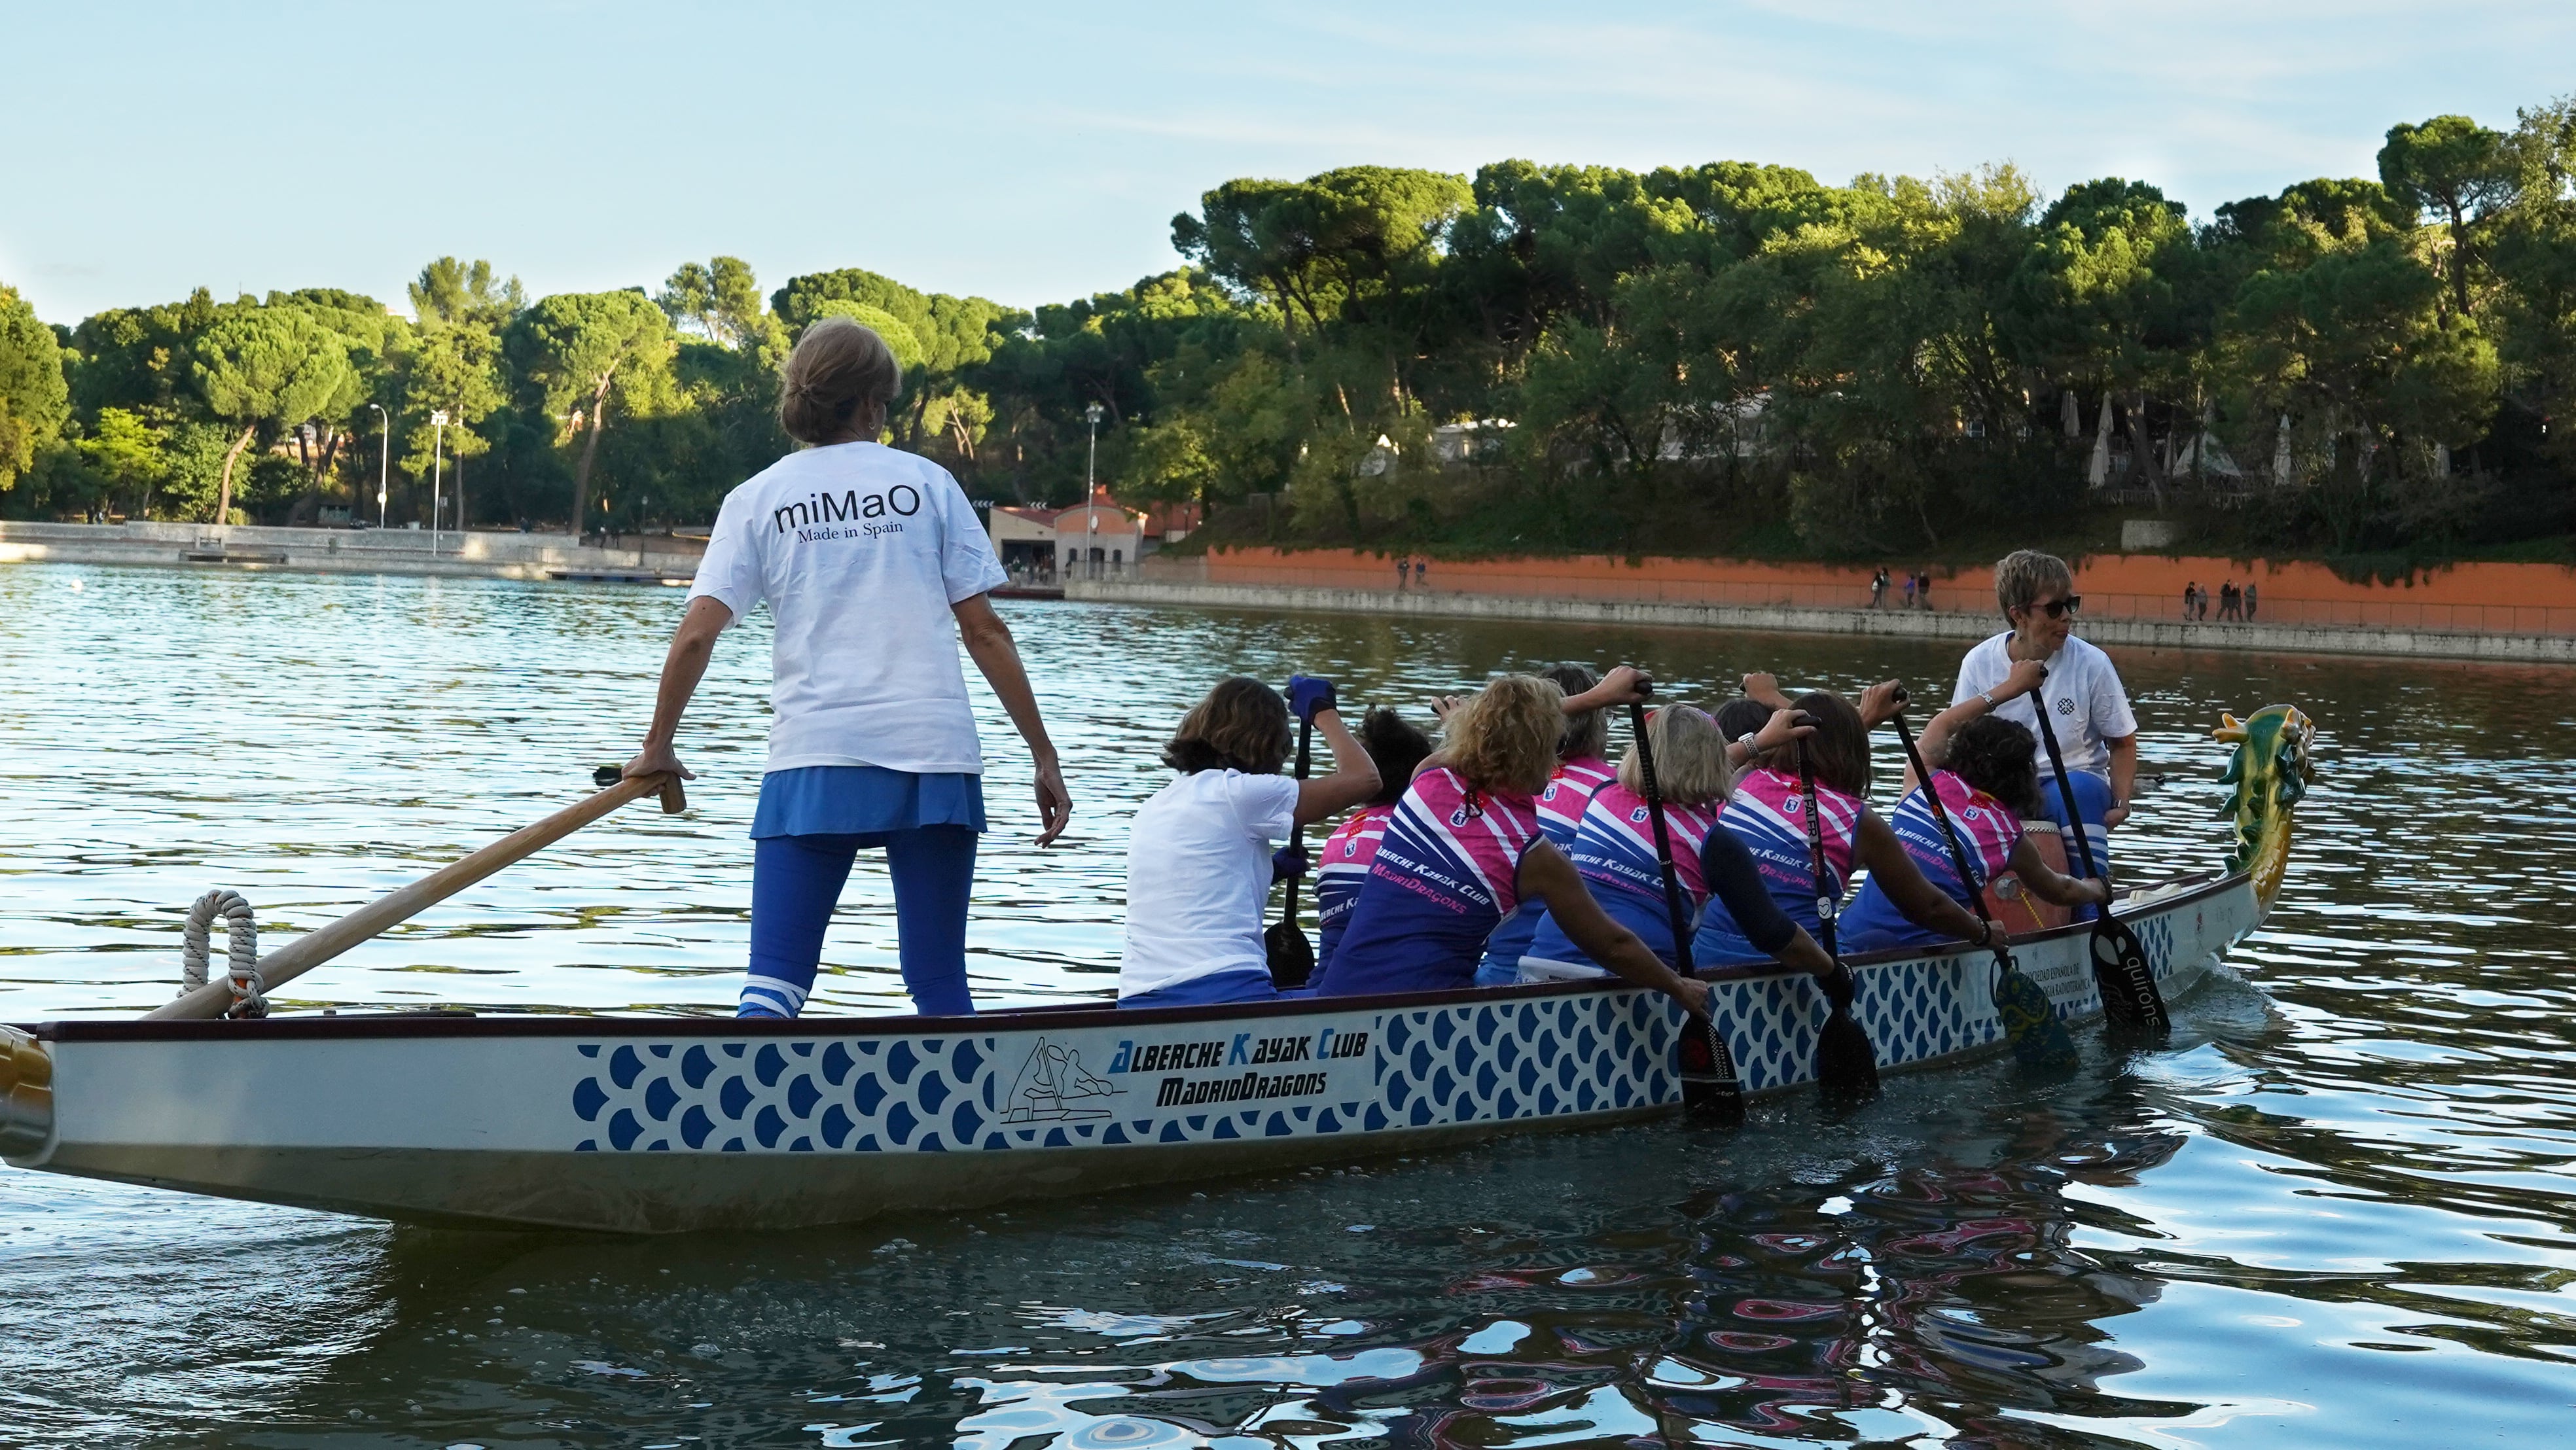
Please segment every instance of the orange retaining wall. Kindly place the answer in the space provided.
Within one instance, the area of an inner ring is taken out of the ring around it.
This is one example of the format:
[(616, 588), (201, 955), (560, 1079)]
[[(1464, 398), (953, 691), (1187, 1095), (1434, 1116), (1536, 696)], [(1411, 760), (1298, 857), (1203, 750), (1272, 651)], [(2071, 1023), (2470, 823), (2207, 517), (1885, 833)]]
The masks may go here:
[[(2212, 593), (2212, 622), (2221, 583), (2257, 584), (2257, 623), (2290, 625), (2337, 625), (2531, 635), (2576, 635), (2576, 568), (2544, 564), (2472, 562), (2429, 569), (2400, 584), (2348, 583), (2320, 563), (2109, 554), (2078, 560), (2075, 573), (2086, 616), (2101, 618), (2180, 619), (2183, 586), (2194, 581)], [(1596, 556), (1430, 562), (1426, 585), (1434, 591), (1654, 603), (1861, 608), (1867, 604), (1871, 567), (1649, 557), (1638, 561)], [(1389, 590), (1398, 586), (1396, 558), (1344, 550), (1227, 549), (1211, 551), (1200, 560), (1156, 559), (1147, 564), (1146, 577), (1203, 577), (1208, 583)], [(1933, 568), (1932, 608), (1995, 612), (1989, 568)], [(1885, 608), (1901, 607), (1904, 563), (1893, 560)]]

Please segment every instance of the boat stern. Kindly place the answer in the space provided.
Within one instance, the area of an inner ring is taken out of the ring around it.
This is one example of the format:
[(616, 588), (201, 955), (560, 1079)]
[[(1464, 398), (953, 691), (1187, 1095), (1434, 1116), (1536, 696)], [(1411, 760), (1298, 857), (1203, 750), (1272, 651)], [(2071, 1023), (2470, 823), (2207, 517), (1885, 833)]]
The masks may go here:
[(0, 1024), (0, 1157), (12, 1160), (26, 1159), (41, 1154), (52, 1142), (54, 1123), (52, 1092), (53, 1063), (43, 1043), (16, 1029)]

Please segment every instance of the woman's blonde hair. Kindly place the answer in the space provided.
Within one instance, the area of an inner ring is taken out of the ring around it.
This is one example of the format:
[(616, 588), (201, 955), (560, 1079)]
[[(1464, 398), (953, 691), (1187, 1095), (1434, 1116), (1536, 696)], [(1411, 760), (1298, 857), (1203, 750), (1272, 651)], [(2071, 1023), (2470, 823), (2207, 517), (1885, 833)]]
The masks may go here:
[[(1699, 806), (1722, 799), (1731, 785), (1725, 740), (1710, 716), (1690, 706), (1674, 705), (1657, 710), (1648, 719), (1647, 738), (1655, 759), (1657, 783), (1662, 799), (1672, 804)], [(1646, 786), (1639, 751), (1632, 743), (1618, 766), (1618, 781), (1630, 791), (1643, 795)]]
[(1443, 751), (1445, 763), (1475, 788), (1532, 795), (1545, 788), (1558, 763), (1557, 747), (1564, 730), (1562, 689), (1550, 680), (1517, 674), (1501, 676), (1448, 716), (1444, 726)]
[(784, 430), (803, 443), (820, 444), (839, 439), (866, 413), (879, 417), (901, 390), (901, 368), (888, 344), (873, 330), (845, 316), (825, 316), (806, 328), (784, 366), (778, 417)]

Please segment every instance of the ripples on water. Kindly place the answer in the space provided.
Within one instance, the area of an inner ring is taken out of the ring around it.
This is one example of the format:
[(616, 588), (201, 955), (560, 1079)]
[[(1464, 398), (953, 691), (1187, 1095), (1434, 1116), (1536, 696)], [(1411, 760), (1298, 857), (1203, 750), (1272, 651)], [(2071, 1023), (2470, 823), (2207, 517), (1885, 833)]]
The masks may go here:
[[(2576, 1421), (2567, 939), (2576, 743), (2566, 671), (2125, 651), (2149, 769), (2173, 775), (2120, 836), (2124, 861), (2206, 865), (2220, 852), (2215, 712), (2288, 699), (2319, 717), (2322, 767), (2281, 907), (2225, 979), (2178, 1005), (2175, 1046), (2037, 1087), (1990, 1066), (1895, 1079), (1882, 1102), (1836, 1121), (1791, 1098), (1734, 1135), (1672, 1122), (1366, 1166), (802, 1234), (651, 1241), (441, 1233), (0, 1170), (0, 1444), (1125, 1446), (1879, 1444), (2558, 1444)], [(308, 928), (579, 796), (640, 730), (677, 592), (17, 566), (0, 577), (0, 1020), (127, 1014), (170, 995), (183, 907), (209, 885), (243, 889), (271, 930)], [(1151, 747), (1216, 672), (1328, 671), (1351, 700), (1408, 702), (1509, 665), (1634, 658), (1691, 696), (1756, 667), (1839, 687), (1894, 673), (1938, 692), (1955, 649), (1813, 638), (1028, 606), (1011, 609), (1079, 800), (1073, 840), (1042, 858), (1027, 847), (1026, 768), (997, 710), (983, 701), (997, 834), (987, 838), (972, 949), (979, 997), (995, 1004), (1101, 993), (1115, 971), (1126, 812), (1160, 782)], [(726, 640), (682, 744), (700, 776), (684, 819), (633, 807), (286, 989), (292, 1005), (727, 1013), (742, 953), (765, 685), (764, 621)], [(816, 1010), (872, 1011), (900, 1004), (882, 870), (853, 880)]]

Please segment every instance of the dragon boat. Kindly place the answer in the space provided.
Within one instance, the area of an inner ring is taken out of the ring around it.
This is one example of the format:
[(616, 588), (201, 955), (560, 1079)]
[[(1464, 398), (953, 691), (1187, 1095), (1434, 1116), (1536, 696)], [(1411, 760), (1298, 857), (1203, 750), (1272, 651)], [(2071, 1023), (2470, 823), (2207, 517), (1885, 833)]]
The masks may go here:
[[(1081, 1003), (944, 1018), (894, 1016), (772, 1022), (411, 1013), (273, 1016), (248, 1020), (64, 1022), (0, 1029), (0, 1155), (16, 1167), (436, 1225), (646, 1232), (820, 1225), (1432, 1149), (1513, 1133), (1591, 1128), (1679, 1110), (1684, 1013), (1663, 996), (1610, 979), (1431, 993), (1138, 1011)], [(2282, 883), (2293, 811), (2311, 777), (2312, 724), (2293, 707), (2223, 718), (2233, 842), (2223, 869), (2130, 889), (2119, 904), (2168, 1000), (2186, 994), (2261, 922)], [(1854, 955), (1858, 1015), (1886, 1072), (1941, 1067), (2003, 1050), (1987, 953), (1968, 948)], [(1826, 1003), (1803, 974), (1713, 972), (1712, 1008), (1750, 1095), (1809, 1084)], [(2015, 956), (2070, 1024), (2099, 1015), (2085, 923), (2017, 936)]]

